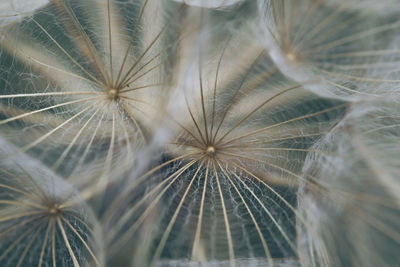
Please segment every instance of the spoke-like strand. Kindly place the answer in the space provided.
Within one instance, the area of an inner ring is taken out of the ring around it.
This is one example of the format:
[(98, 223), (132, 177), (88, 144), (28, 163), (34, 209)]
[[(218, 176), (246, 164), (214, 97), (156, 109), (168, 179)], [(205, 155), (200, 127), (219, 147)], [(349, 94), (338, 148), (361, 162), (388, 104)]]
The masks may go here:
[(296, 209), (293, 205), (292, 205), (281, 195), (269, 185), (266, 183), (260, 178), (246, 169), (239, 165), (235, 163), (234, 164), (235, 166), (243, 171), (265, 186), (265, 187), (279, 198), (296, 216), (306, 227), (311, 227), (307, 222), (307, 221)]
[(93, 103), (82, 110), (64, 122), (59, 125), (55, 128), (44, 135), (37, 139), (33, 142), (23, 147), (20, 152), (21, 153), (25, 152), (29, 150), (35, 146), (42, 142), (48, 137), (50, 136), (55, 132), (82, 114), (94, 106), (97, 103)]
[(249, 186), (245, 183), (241, 177), (239, 177), (235, 172), (234, 175), (237, 179), (239, 181), (243, 184), (243, 185), (251, 194), (262, 207), (265, 212), (268, 216), (273, 222), (274, 224), (278, 229), (295, 254), (297, 254), (297, 250), (295, 245), (293, 243), (289, 238), (286, 233), (282, 228), (275, 218), (271, 213), (265, 206), (264, 204), (260, 199), (254, 192), (253, 190), (249, 188)]
[(238, 146), (236, 147), (241, 149), (239, 150), (244, 150), (259, 151), (269, 151), (267, 150), (276, 151), (293, 151), (309, 153), (309, 152), (325, 154), (325, 152), (320, 150), (308, 149), (287, 148), (271, 147), (249, 147), (248, 145), (244, 145), (242, 146)]
[(207, 144), (207, 143), (197, 122), (196, 119), (195, 119), (189, 104), (188, 101), (186, 93), (185, 95), (185, 100), (187, 108), (189, 112), (191, 118), (198, 132), (203, 143), (203, 144)]
[(326, 134), (325, 132), (318, 132), (318, 133), (299, 135), (297, 135), (279, 138), (268, 138), (264, 140), (254, 141), (252, 140), (248, 142), (240, 143), (236, 144), (234, 143), (228, 146), (229, 145), (224, 146), (224, 148), (234, 148), (252, 145), (256, 145), (270, 143), (281, 141), (283, 141), (300, 138), (317, 137)]
[[(120, 101), (121, 109), (121, 113), (125, 115), (128, 120), (133, 123), (134, 127), (135, 126), (141, 137), (143, 142), (146, 144), (147, 143), (147, 139), (144, 131), (138, 120), (129, 112), (123, 107), (125, 103), (121, 102)], [(128, 102), (127, 103), (127, 104), (135, 109), (140, 112), (144, 114), (146, 114), (146, 113), (136, 106)], [(132, 98), (121, 96), (121, 98), (124, 98), (129, 100), (133, 100)], [(143, 101), (134, 99), (136, 100), (135, 101), (142, 103), (144, 103)]]
[(364, 92), (355, 90), (340, 84), (330, 81), (325, 81), (329, 84), (333, 86), (337, 87), (346, 91), (350, 93), (352, 93), (362, 95), (377, 97), (379, 97), (379, 95), (375, 94), (366, 93)]
[(390, 24), (381, 26), (374, 28), (358, 33), (338, 39), (329, 43), (318, 46), (304, 52), (305, 53), (316, 53), (325, 50), (325, 51), (336, 47), (347, 43), (361, 39), (368, 36), (384, 32), (399, 27), (399, 22), (395, 22)]
[(76, 142), (88, 125), (97, 114), (104, 106), (105, 105), (101, 106), (90, 116), (90, 117), (81, 128), (77, 133), (73, 139), (69, 144), (62, 154), (54, 164), (53, 167), (54, 170), (58, 169), (58, 168), (68, 154), (69, 152), (75, 144)]
[[(196, 144), (197, 146), (195, 147), (199, 147), (199, 148), (203, 146), (204, 144), (203, 142), (188, 129), (180, 123), (173, 118), (172, 119), (173, 121), (178, 124), (179, 127), (181, 128), (191, 136), (193, 137), (193, 140), (198, 144)], [(192, 145), (194, 145), (193, 143)]]
[(116, 122), (115, 113), (115, 108), (113, 105), (112, 112), (112, 121), (111, 138), (110, 143), (105, 161), (103, 170), (104, 170), (103, 174), (99, 179), (98, 183), (96, 186), (98, 189), (95, 191), (105, 189), (105, 188), (108, 183), (109, 176), (112, 168), (113, 158), (114, 154), (115, 140), (115, 120)]
[(318, 56), (316, 55), (312, 58), (329, 59), (345, 58), (360, 57), (381, 56), (388, 55), (396, 55), (400, 54), (400, 50), (398, 49), (387, 49), (383, 50), (374, 50), (356, 51), (352, 52), (334, 53), (330, 55), (323, 55)]
[[(94, 62), (95, 67), (99, 70), (103, 77), (103, 78), (107, 84), (110, 84), (108, 75), (105, 69), (104, 63), (100, 58), (97, 52), (98, 52), (96, 48), (89, 37), (77, 18), (71, 6), (67, 6), (67, 2), (63, 1), (64, 7), (76, 28), (78, 29), (83, 38), (85, 42), (85, 45), (91, 56)], [(103, 82), (99, 85), (104, 86)]]
[(58, 225), (60, 229), (66, 246), (73, 261), (74, 267), (79, 267), (79, 264), (77, 259), (74, 253), (70, 244), (67, 236), (63, 225), (62, 224), (60, 217), (57, 217), (56, 220)]
[(0, 125), (8, 123), (12, 121), (21, 119), (28, 116), (45, 111), (68, 105), (74, 104), (91, 100), (92, 100), (98, 97), (90, 97), (92, 98), (88, 98), (80, 99), (63, 103), (51, 106), (41, 109), (29, 112), (13, 117), (0, 121)]
[(0, 256), (0, 261), (11, 251), (20, 243), (20, 241), (30, 233), (35, 230), (36, 227), (40, 226), (40, 223), (37, 224), (37, 225), (30, 227), (17, 238), (11, 243), (7, 249), (3, 251), (3, 252)]
[(125, 87), (132, 83), (134, 83), (138, 80), (150, 73), (157, 68), (163, 65), (168, 59), (169, 58), (166, 58), (158, 64), (157, 64), (138, 76), (135, 77), (132, 75), (126, 79), (126, 81), (122, 86), (121, 84), (121, 88)]
[[(301, 38), (301, 36), (306, 36), (305, 31), (307, 31), (307, 25), (312, 18), (319, 7), (320, 3), (319, 1), (314, 1), (311, 6), (310, 6), (305, 13), (304, 18), (301, 22), (299, 27), (298, 27), (294, 36), (292, 39), (293, 41), (290, 43), (294, 44), (298, 42), (299, 38)], [(294, 7), (291, 7), (291, 9), (294, 9)]]
[(38, 59), (35, 58), (31, 56), (27, 55), (22, 52), (19, 52), (24, 56), (25, 56), (29, 59), (38, 64), (46, 67), (47, 68), (55, 70), (76, 78), (83, 80), (97, 86), (103, 87), (104, 85), (97, 82), (84, 77), (78, 74), (73, 73), (62, 69), (49, 64), (47, 64)]
[(397, 80), (380, 79), (370, 78), (361, 77), (357, 76), (349, 75), (341, 73), (337, 73), (328, 71), (321, 68), (315, 68), (317, 69), (321, 72), (330, 76), (335, 77), (343, 78), (345, 79), (358, 81), (376, 83), (393, 83), (398, 84), (400, 81), (400, 80), (396, 79)]
[[(124, 135), (124, 139), (126, 143), (126, 147), (128, 148), (127, 154), (127, 158), (126, 162), (134, 163), (134, 158), (133, 154), (135, 153), (135, 150), (132, 145), (130, 136), (129, 131), (126, 126), (124, 119), (125, 121), (125, 119), (121, 113), (119, 111), (118, 115), (120, 119), (123, 123), (121, 125)], [(134, 123), (136, 128), (138, 126), (135, 121), (136, 120), (132, 120)], [(139, 127), (139, 131), (143, 137), (143, 133), (141, 129)]]
[(18, 213), (13, 215), (5, 216), (0, 218), (0, 222), (5, 222), (11, 220), (18, 219), (24, 217), (26, 217), (32, 215), (37, 215), (42, 213), (42, 211), (30, 211), (28, 212)]
[(39, 258), (39, 262), (38, 267), (42, 267), (43, 262), (43, 258), (45, 251), (46, 245), (48, 241), (49, 233), (52, 225), (51, 220), (49, 220), (47, 229), (46, 230), (45, 235), (41, 249), (41, 250)]
[[(168, 45), (154, 56), (145, 63), (139, 67), (136, 71), (131, 74), (129, 79), (127, 80), (130, 81), (126, 84), (129, 84), (131, 79), (135, 78), (136, 75), (147, 66), (156, 59), (162, 55), (162, 53), (166, 52), (169, 49), (174, 45), (182, 40), (182, 38), (183, 37), (179, 38), (175, 41)], [(162, 60), (163, 63), (166, 60)], [(150, 68), (153, 69), (154, 69), (154, 67)], [(156, 65), (156, 66), (157, 67), (159, 64)], [(136, 78), (134, 81), (137, 80)], [(141, 76), (143, 76), (142, 74)]]
[[(229, 181), (234, 188), (236, 192), (240, 198), (250, 216), (253, 223), (256, 228), (257, 231), (260, 239), (263, 246), (264, 251), (267, 258), (268, 264), (273, 267), (274, 266), (269, 248), (267, 243), (262, 233), (258, 223), (245, 200), (237, 187), (234, 183), (229, 175), (225, 169), (221, 166), (219, 162), (218, 161), (218, 165), (221, 171), (222, 171)], [(240, 178), (237, 179), (241, 180)]]
[(175, 158), (165, 162), (152, 169), (143, 175), (133, 181), (122, 195), (116, 201), (111, 204), (109, 209), (105, 212), (103, 217), (106, 218), (111, 217), (110, 211), (111, 212), (112, 212), (121, 205), (126, 199), (140, 183), (141, 183), (148, 177), (153, 174), (157, 171), (164, 167), (177, 161), (194, 155), (198, 153), (189, 153), (191, 154), (186, 154)]
[[(196, 160), (192, 160), (192, 161), (188, 163), (184, 166), (180, 168), (151, 190), (143, 197), (132, 207), (124, 212), (124, 216), (120, 218), (118, 222), (113, 228), (111, 232), (111, 236), (122, 228), (124, 224), (128, 221), (132, 214), (134, 214), (138, 208), (144, 204), (147, 199), (154, 195), (163, 185), (169, 182), (170, 182), (158, 196), (162, 195), (175, 181), (176, 179), (180, 177), (181, 174), (196, 162)], [(156, 198), (153, 203), (157, 202), (159, 198)], [(150, 204), (149, 207), (151, 206)]]
[(211, 119), (212, 118), (210, 131), (210, 135), (213, 136), (213, 131), (215, 119), (216, 105), (216, 95), (218, 80), (219, 73), (223, 57), (225, 53), (227, 47), (229, 43), (230, 39), (228, 39), (223, 49), (219, 59), (218, 62), (216, 70), (214, 86), (213, 91), (213, 96), (212, 115)]
[(112, 45), (112, 39), (111, 22), (111, 15), (110, 0), (107, 0), (107, 8), (108, 26), (109, 42), (109, 46), (110, 70), (110, 74), (111, 78), (110, 84), (112, 85), (114, 81), (113, 75), (114, 77), (113, 70), (113, 57), (112, 50), (113, 52)]
[(370, 215), (366, 212), (362, 212), (359, 208), (355, 207), (355, 209), (353, 209), (353, 213), (354, 212), (367, 223), (394, 241), (398, 244), (400, 244), (400, 233), (395, 229), (394, 229), (386, 224), (382, 221)]
[(245, 156), (238, 154), (226, 152), (221, 152), (219, 153), (235, 157), (243, 158), (243, 159), (255, 161), (269, 166), (275, 169), (276, 169), (280, 170), (298, 179), (311, 184), (308, 180), (299, 175), (298, 175), (287, 169), (271, 163), (266, 160), (262, 160)]
[(217, 182), (218, 190), (220, 197), (224, 219), (228, 244), (228, 249), (230, 262), (230, 266), (233, 267), (235, 266), (234, 259), (235, 258), (233, 244), (230, 226), (228, 216), (225, 205), (225, 201), (223, 195), (219, 179), (218, 173), (216, 169), (216, 162), (215, 164), (216, 159), (213, 159), (214, 161), (213, 165), (214, 173)]
[(309, 118), (325, 113), (340, 109), (350, 105), (348, 103), (344, 103), (331, 108), (326, 109), (316, 112), (305, 115), (300, 116), (278, 123), (270, 125), (265, 127), (240, 136), (234, 138), (229, 140), (221, 145), (225, 145), (236, 141), (243, 138), (259, 133), (266, 130), (280, 126), (285, 124), (304, 119)]
[(103, 95), (103, 93), (92, 91), (72, 91), (70, 92), (51, 92), (41, 93), (21, 94), (16, 94), (4, 95), (0, 95), (0, 99), (18, 98), (23, 97), (31, 97), (50, 96), (58, 96), (77, 95)]
[[(149, 45), (139, 57), (136, 61), (127, 72), (123, 77), (121, 81), (118, 85), (117, 87), (121, 87), (122, 85), (126, 85), (126, 80), (137, 65), (143, 58), (148, 52), (156, 42), (166, 30), (169, 26), (173, 19), (174, 19), (177, 17), (175, 13), (175, 16), (171, 16), (173, 17), (168, 21), (157, 35), (152, 41)], [(183, 9), (184, 5), (181, 5), (180, 9), (179, 7), (179, 12)]]
[(138, 17), (133, 30), (130, 41), (124, 56), (120, 69), (117, 76), (116, 83), (117, 84), (121, 83), (120, 82), (120, 77), (122, 73), (131, 48), (133, 44), (137, 29), (138, 29), (139, 23), (142, 17), (143, 13), (144, 10), (148, 2), (148, 0), (145, 0), (140, 9)]
[(38, 228), (33, 235), (31, 239), (28, 243), (20, 256), (19, 260), (16, 266), (16, 267), (20, 267), (28, 252), (32, 245), (35, 241), (38, 235), (44, 226), (42, 223)]
[(256, 112), (266, 105), (268, 103), (281, 95), (291, 91), (300, 87), (302, 86), (300, 85), (296, 85), (285, 89), (269, 98), (258, 106), (243, 118), (231, 128), (220, 138), (216, 141), (217, 145), (219, 143), (229, 134), (235, 129), (239, 126)]
[(152, 87), (156, 87), (161, 86), (166, 84), (163, 83), (156, 83), (158, 84), (153, 84), (141, 86), (137, 87), (129, 88), (124, 89), (120, 91), (120, 94), (127, 92), (134, 91), (138, 90)]
[(144, 72), (138, 76), (135, 76), (138, 74), (139, 70), (138, 70), (125, 79), (125, 83), (120, 87), (125, 87), (132, 83), (136, 82), (136, 81), (150, 73), (154, 70), (162, 66), (167, 60), (168, 62), (168, 57), (166, 58), (157, 64), (153, 66), (149, 69)]
[(251, 72), (262, 58), (265, 54), (267, 52), (263, 51), (262, 51), (253, 62), (243, 77), (239, 85), (235, 91), (229, 104), (225, 109), (221, 119), (219, 123), (212, 139), (212, 143), (216, 143), (215, 141), (217, 137), (219, 131), (226, 117), (228, 112), (236, 100), (236, 97), (240, 91), (243, 86), (245, 82), (245, 81)]
[(207, 118), (205, 109), (204, 94), (203, 84), (202, 77), (202, 66), (201, 53), (200, 51), (199, 68), (199, 82), (200, 86), (201, 102), (202, 111), (203, 115), (204, 125), (205, 138), (207, 145), (211, 140), (209, 138), (207, 122)]
[(9, 200), (0, 200), (0, 204), (6, 204), (20, 206), (27, 207), (31, 207), (40, 209), (44, 209), (45, 208), (37, 204), (30, 202), (25, 202)]
[(103, 119), (107, 111), (103, 110), (102, 114), (94, 130), (90, 140), (87, 145), (85, 149), (85, 150), (80, 158), (80, 159), (75, 168), (76, 169), (80, 168), (82, 166), (87, 155), (88, 154), (91, 147), (95, 138), (100, 127), (103, 122)]
[(40, 216), (40, 215), (36, 216), (35, 216), (29, 219), (22, 220), (21, 222), (16, 224), (14, 222), (11, 227), (9, 227), (2, 232), (0, 232), (0, 239), (7, 235), (9, 233), (22, 226), (25, 226), (31, 222), (41, 217)]
[(49, 33), (42, 25), (33, 18), (32, 17), (33, 22), (48, 36), (61, 51), (76, 65), (86, 74), (95, 81), (99, 84), (102, 84), (101, 81), (100, 81), (89, 72), (80, 64), (58, 43)]
[(191, 187), (204, 163), (204, 159), (199, 165), (182, 197), (164, 233), (154, 254), (152, 261), (150, 265), (154, 266), (160, 257), (163, 249), (171, 231), (174, 224), (183, 204), (186, 199), (187, 195), (189, 192)]
[(63, 217), (61, 217), (61, 218), (74, 233), (79, 239), (85, 247), (90, 254), (93, 259), (95, 262), (97, 266), (101, 266), (97, 258), (94, 254), (92, 250), (87, 243), (77, 231), (71, 224), (70, 222)]
[(52, 255), (53, 267), (56, 267), (56, 253), (55, 248), (56, 250), (55, 241), (56, 237), (55, 236), (56, 225), (55, 224), (55, 220), (56, 219), (52, 218), (50, 220), (52, 227), (51, 225), (52, 229)]
[[(175, 177), (159, 194), (149, 205), (142, 214), (137, 220), (137, 221), (130, 226), (128, 230), (124, 232), (125, 235), (119, 240), (117, 241), (121, 244), (125, 243), (127, 238), (128, 240), (130, 235), (130, 234), (136, 232), (137, 228), (142, 224), (147, 216), (160, 200), (168, 189), (169, 189), (182, 174), (184, 172), (193, 165), (201, 159), (195, 159), (190, 162), (184, 167), (177, 171), (179, 171), (180, 172), (175, 175)], [(167, 178), (168, 179), (171, 177)]]
[(208, 179), (209, 167), (210, 163), (210, 159), (208, 159), (207, 162), (205, 174), (204, 183), (203, 187), (201, 200), (199, 213), (199, 217), (197, 223), (196, 229), (195, 236), (192, 249), (192, 260), (197, 260), (194, 255), (195, 255), (196, 251), (198, 251), (200, 245), (200, 241), (202, 225), (204, 209), (204, 206), (206, 191)]
[(310, 31), (306, 33), (302, 39), (301, 39), (298, 43), (296, 39), (294, 43), (293, 41), (293, 44), (296, 44), (296, 48), (300, 50), (302, 49), (304, 43), (307, 43), (310, 39), (314, 37), (314, 35), (320, 33), (326, 25), (334, 20), (339, 15), (340, 15), (343, 10), (344, 6), (344, 5), (338, 8), (319, 23)]
[[(139, 99), (126, 96), (120, 95), (120, 98), (136, 102), (143, 104), (145, 104), (149, 106), (151, 106), (151, 104), (142, 100)], [(145, 114), (141, 109), (140, 111), (144, 114)]]
[(0, 188), (8, 189), (9, 190), (13, 191), (17, 193), (19, 193), (29, 198), (30, 199), (35, 201), (35, 199), (32, 195), (25, 191), (3, 184), (0, 184)]
[[(37, 182), (32, 176), (30, 173), (17, 163), (16, 164), (22, 171), (26, 176), (32, 183), (34, 185), (34, 189), (36, 190), (38, 194), (34, 194), (37, 196), (46, 203), (48, 203), (50, 200), (48, 195)], [(19, 176), (17, 179), (21, 180)], [(14, 175), (14, 177), (18, 177), (16, 176)], [(24, 178), (23, 180), (25, 180)]]

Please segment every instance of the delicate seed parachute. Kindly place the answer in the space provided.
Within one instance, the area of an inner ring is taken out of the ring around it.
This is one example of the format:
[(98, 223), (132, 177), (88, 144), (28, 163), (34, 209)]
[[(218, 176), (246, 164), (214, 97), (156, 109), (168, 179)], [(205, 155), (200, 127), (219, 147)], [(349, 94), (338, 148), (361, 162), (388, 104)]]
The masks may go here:
[[(137, 239), (141, 240), (136, 248), (138, 258), (145, 256), (149, 258), (141, 264), (146, 265), (157, 262), (161, 257), (166, 261), (177, 258), (199, 261), (221, 260), (234, 265), (236, 258), (264, 258), (263, 263), (272, 265), (275, 258), (298, 258), (296, 243), (296, 190), (303, 179), (300, 175), (303, 162), (313, 143), (333, 126), (345, 111), (347, 104), (340, 101), (325, 99), (307, 91), (300, 85), (284, 77), (274, 65), (264, 48), (253, 46), (245, 56), (249, 64), (231, 59), (237, 51), (239, 40), (229, 36), (217, 51), (200, 48), (184, 77), (177, 79), (181, 93), (174, 98), (183, 99), (184, 105), (178, 109), (174, 106), (171, 112), (180, 113), (171, 115), (175, 119), (168, 123), (175, 138), (166, 145), (163, 162), (139, 178), (120, 195), (110, 207), (110, 211), (116, 213), (108, 223), (112, 234), (110, 241), (119, 253), (127, 242)], [(209, 60), (207, 56), (212, 53), (219, 55), (213, 60)], [(214, 75), (204, 76), (206, 72)]]
[[(399, 135), (399, 105), (390, 101), (381, 101), (373, 103), (369, 102), (353, 106), (351, 111), (341, 123), (335, 127), (332, 132), (314, 146), (315, 149), (322, 149), (328, 152), (322, 155), (311, 153), (305, 164), (304, 173), (308, 180), (313, 182), (308, 186), (304, 185), (300, 191), (299, 211), (309, 224), (308, 228), (302, 226), (302, 240), (304, 244), (302, 251), (311, 257), (303, 257), (308, 260), (304, 265), (316, 264), (326, 266), (394, 266), (400, 261), (398, 251), (400, 240), (399, 229), (399, 173), (398, 162), (400, 148)], [(363, 122), (358, 125), (355, 121)]]
[(369, 9), (355, 10), (350, 7), (357, 5), (354, 1), (317, 1), (311, 0), (289, 1), (281, 1), (277, 0), (267, 1), (260, 0), (259, 5), (259, 12), (261, 12), (261, 40), (269, 50), (274, 61), (285, 74), (299, 82), (306, 84), (306, 87), (319, 94), (326, 96), (352, 100), (369, 97), (377, 97), (389, 93), (384, 90), (375, 90), (375, 87), (381, 83), (388, 82), (395, 84), (400, 81), (389, 74), (399, 63), (399, 56), (398, 43), (393, 45), (393, 36), (398, 36), (400, 23), (397, 15), (378, 16)]
[[(163, 89), (165, 78), (165, 67), (174, 55), (173, 51), (179, 40), (166, 41), (173, 33), (168, 34), (180, 13), (181, 6), (177, 5), (167, 10), (163, 8), (164, 4), (158, 1), (128, 2), (84, 0), (86, 1), (54, 1), (20, 23), (7, 26), (1, 32), (2, 87), (0, 98), (3, 117), (0, 121), (2, 132), (7, 139), (21, 147), (21, 152), (27, 152), (40, 158), (54, 169), (69, 175), (74, 179), (76, 173), (87, 170), (83, 167), (89, 160), (98, 166), (90, 170), (102, 188), (108, 183), (108, 176), (118, 162), (118, 170), (122, 171), (132, 165), (136, 147), (142, 147), (151, 137), (154, 123), (163, 112), (161, 107), (168, 97), (168, 91)], [(151, 26), (144, 31), (142, 25), (148, 25), (151, 19)], [(157, 21), (149, 18), (157, 13)], [(28, 135), (20, 129), (29, 129)], [(94, 182), (85, 178), (84, 183)]]
[[(23, 166), (13, 161), (1, 163), (0, 170), (0, 235), (1, 239), (0, 246), (0, 262), (2, 266), (55, 266), (59, 265), (102, 266), (104, 261), (101, 229), (93, 213), (72, 187), (40, 163), (29, 157), (23, 156), (16, 158)], [(1, 153), (12, 153), (13, 147), (1, 140), (2, 149)]]
[(393, 266), (400, 260), (396, 252), (400, 249), (399, 122), (399, 5), (391, 0), (374, 1), (310, 0), (229, 0), (225, 1), (157, 0), (64, 0), (36, 1), (10, 0), (0, 4), (0, 266), (359, 266)]

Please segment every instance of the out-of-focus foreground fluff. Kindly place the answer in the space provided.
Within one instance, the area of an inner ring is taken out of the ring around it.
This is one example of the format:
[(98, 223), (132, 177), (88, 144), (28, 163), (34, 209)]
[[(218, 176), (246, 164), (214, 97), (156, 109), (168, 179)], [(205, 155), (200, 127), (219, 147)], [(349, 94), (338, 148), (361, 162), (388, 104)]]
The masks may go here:
[(0, 266), (381, 266), (398, 266), (400, 261), (400, 4), (393, 0), (110, 0), (3, 0), (0, 4)]

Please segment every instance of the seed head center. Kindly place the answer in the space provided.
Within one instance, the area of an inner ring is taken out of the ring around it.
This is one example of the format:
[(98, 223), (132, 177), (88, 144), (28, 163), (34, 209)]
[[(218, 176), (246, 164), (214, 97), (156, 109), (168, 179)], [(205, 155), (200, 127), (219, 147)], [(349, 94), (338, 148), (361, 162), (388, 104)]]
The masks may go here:
[(110, 99), (115, 99), (118, 95), (118, 89), (113, 88), (108, 91), (108, 95)]
[(50, 207), (48, 211), (48, 212), (50, 216), (54, 216), (60, 213), (61, 211), (57, 205)]
[(206, 149), (206, 155), (210, 156), (214, 156), (216, 152), (216, 150), (214, 146), (208, 146)]
[(286, 55), (289, 60), (292, 61), (296, 61), (297, 60), (297, 56), (293, 53), (292, 52), (288, 52)]

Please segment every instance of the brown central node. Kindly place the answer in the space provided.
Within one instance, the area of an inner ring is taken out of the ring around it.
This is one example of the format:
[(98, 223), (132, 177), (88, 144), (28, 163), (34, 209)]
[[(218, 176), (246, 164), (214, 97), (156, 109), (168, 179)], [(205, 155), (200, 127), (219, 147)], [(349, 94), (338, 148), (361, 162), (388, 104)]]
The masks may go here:
[(286, 53), (287, 58), (291, 61), (296, 61), (297, 60), (297, 56), (293, 53), (291, 52), (287, 52), (289, 53)]
[(209, 156), (214, 156), (216, 152), (216, 150), (214, 146), (208, 146), (206, 149), (206, 154)]
[(119, 90), (114, 88), (112, 90), (111, 88), (108, 92), (108, 95), (110, 99), (114, 99), (118, 97), (118, 94)]
[(50, 207), (48, 211), (49, 215), (54, 216), (60, 214), (61, 211), (57, 205)]

